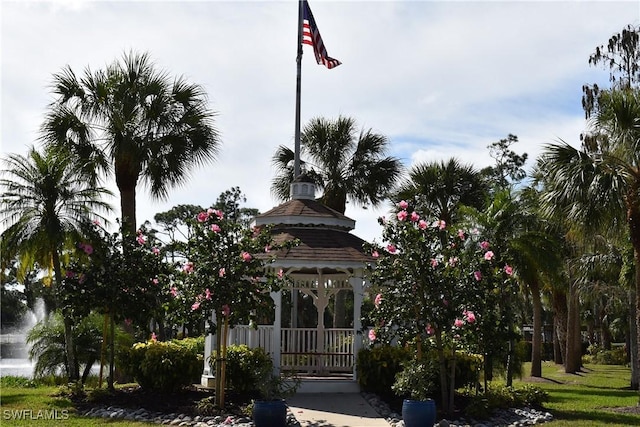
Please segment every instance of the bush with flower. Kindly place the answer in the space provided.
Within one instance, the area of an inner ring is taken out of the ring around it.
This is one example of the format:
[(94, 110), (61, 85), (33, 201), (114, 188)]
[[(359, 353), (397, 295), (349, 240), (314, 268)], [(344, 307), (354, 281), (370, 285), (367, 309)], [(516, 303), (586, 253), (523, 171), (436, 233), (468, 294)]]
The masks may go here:
[[(366, 247), (378, 261), (369, 270), (369, 282), (380, 292), (373, 298), (376, 308), (372, 314), (375, 325), (368, 338), (374, 343), (389, 343), (396, 338), (403, 344), (411, 344), (415, 349), (415, 361), (407, 367), (420, 374), (420, 378), (428, 378), (423, 369), (416, 369), (416, 363), (421, 363), (425, 345), (434, 348), (438, 356), (440, 390), (443, 408), (446, 413), (453, 407), (456, 351), (462, 349), (483, 354), (487, 339), (506, 323), (496, 308), (500, 305), (498, 301), (504, 291), (510, 292), (514, 286), (511, 279), (512, 269), (480, 235), (477, 230), (464, 230), (452, 227), (441, 220), (424, 218), (406, 201), (400, 201), (392, 219), (379, 218), (379, 222), (383, 227), (384, 246), (375, 242)], [(423, 396), (424, 381), (416, 381), (411, 395)], [(404, 384), (411, 384), (406, 375), (400, 375)]]
[[(187, 257), (182, 266), (182, 289), (188, 289), (191, 295), (190, 307), (193, 312), (201, 314), (201, 319), (209, 323), (210, 330), (215, 334), (217, 351), (216, 370), (216, 404), (220, 407), (224, 407), (224, 367), (227, 329), (241, 322), (255, 325), (257, 317), (273, 311), (273, 302), (269, 292), (279, 290), (285, 279), (283, 272), (268, 267), (280, 250), (292, 246), (296, 242), (288, 242), (283, 245), (274, 244), (269, 227), (250, 228), (231, 218), (227, 218), (222, 210), (211, 208), (199, 213), (192, 223), (193, 234), (187, 243)], [(182, 290), (178, 288), (170, 290), (172, 297), (180, 299)]]

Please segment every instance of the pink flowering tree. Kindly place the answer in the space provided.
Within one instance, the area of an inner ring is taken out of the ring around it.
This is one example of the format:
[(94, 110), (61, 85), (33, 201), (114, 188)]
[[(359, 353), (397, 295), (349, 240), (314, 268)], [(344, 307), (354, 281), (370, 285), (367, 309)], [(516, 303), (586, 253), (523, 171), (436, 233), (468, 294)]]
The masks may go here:
[[(270, 314), (273, 310), (273, 303), (269, 292), (278, 290), (285, 279), (281, 271), (276, 271), (268, 266), (284, 246), (274, 244), (269, 227), (250, 228), (233, 218), (228, 218), (223, 211), (211, 208), (199, 213), (192, 223), (193, 233), (187, 244), (187, 258), (182, 266), (182, 286), (168, 290), (174, 298), (183, 298), (187, 288), (192, 300), (187, 303), (192, 311), (200, 314), (201, 319), (209, 323), (210, 330), (215, 333), (218, 358), (215, 363), (216, 369), (216, 404), (220, 407), (224, 407), (224, 362), (226, 350), (226, 338), (228, 329), (236, 324), (248, 322), (255, 325), (256, 319), (262, 314)], [(211, 319), (211, 313), (215, 314), (215, 321)], [(285, 246), (294, 245), (292, 241)]]
[[(385, 244), (371, 244), (368, 248), (377, 260), (370, 270), (369, 279), (374, 289), (380, 289), (374, 300), (376, 308), (372, 315), (376, 325), (370, 336), (373, 342), (388, 343), (397, 338), (402, 343), (414, 343), (416, 350), (416, 361), (422, 360), (423, 345), (433, 346), (438, 354), (439, 379), (443, 409), (448, 412), (453, 405), (455, 362), (455, 350), (463, 348), (484, 354), (485, 340), (498, 323), (493, 306), (504, 288), (511, 288), (511, 268), (501, 259), (488, 241), (483, 240), (477, 230), (464, 230), (452, 227), (441, 220), (424, 218), (407, 202), (401, 201), (392, 219), (380, 218)], [(420, 389), (411, 395), (420, 396)]]

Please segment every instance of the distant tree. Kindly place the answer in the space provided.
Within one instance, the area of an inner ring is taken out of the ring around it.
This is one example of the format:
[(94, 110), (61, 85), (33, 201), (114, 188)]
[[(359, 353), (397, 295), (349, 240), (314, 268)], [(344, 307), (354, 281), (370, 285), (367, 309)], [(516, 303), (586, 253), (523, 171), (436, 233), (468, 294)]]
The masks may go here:
[(527, 160), (529, 154), (525, 153), (519, 155), (509, 148), (518, 142), (518, 137), (510, 133), (507, 138), (488, 144), (490, 155), (495, 161), (495, 165), (482, 169), (480, 173), (489, 180), (491, 187), (503, 190), (508, 188), (510, 184), (519, 182), (526, 177), (526, 172), (523, 167)]

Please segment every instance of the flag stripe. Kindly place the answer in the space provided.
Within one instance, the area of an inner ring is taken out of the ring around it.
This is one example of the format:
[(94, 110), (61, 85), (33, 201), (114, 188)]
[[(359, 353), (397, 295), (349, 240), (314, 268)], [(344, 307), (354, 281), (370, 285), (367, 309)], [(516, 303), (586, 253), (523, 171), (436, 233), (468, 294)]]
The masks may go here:
[(307, 1), (304, 1), (303, 32), (303, 38), (302, 43), (313, 46), (315, 56), (318, 64), (323, 64), (329, 69), (336, 67), (342, 63), (339, 60), (329, 57), (318, 28)]

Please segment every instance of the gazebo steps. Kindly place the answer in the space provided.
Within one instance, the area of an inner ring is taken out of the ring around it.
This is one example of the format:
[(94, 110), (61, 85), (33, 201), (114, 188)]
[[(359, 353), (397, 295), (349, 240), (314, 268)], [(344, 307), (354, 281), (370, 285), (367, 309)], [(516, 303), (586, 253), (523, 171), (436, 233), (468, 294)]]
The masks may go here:
[(307, 394), (308, 393), (356, 393), (360, 392), (360, 387), (357, 382), (350, 376), (305, 376), (300, 377), (301, 381), (297, 393)]

